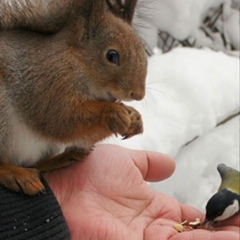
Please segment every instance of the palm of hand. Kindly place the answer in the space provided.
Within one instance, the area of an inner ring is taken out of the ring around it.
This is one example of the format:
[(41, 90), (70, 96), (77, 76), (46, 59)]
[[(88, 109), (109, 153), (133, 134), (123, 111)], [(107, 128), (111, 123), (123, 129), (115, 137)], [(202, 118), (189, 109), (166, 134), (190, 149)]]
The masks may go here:
[(161, 180), (170, 176), (174, 169), (174, 163), (168, 158), (160, 154), (140, 151), (132, 151), (120, 147), (109, 145), (103, 145), (97, 147), (88, 159), (83, 163), (77, 163), (66, 169), (47, 174), (46, 177), (60, 203), (72, 234), (74, 240), (82, 239), (111, 240), (165, 240), (169, 239), (174, 240), (207, 240), (211, 238), (213, 240), (238, 240), (238, 235), (239, 227), (231, 227), (228, 232), (212, 232), (205, 230), (197, 230), (190, 232), (186, 232), (179, 234), (173, 227), (175, 223), (179, 223), (186, 219), (191, 220), (203, 216), (199, 211), (190, 207), (180, 204), (174, 199), (168, 196), (152, 191), (145, 180)]

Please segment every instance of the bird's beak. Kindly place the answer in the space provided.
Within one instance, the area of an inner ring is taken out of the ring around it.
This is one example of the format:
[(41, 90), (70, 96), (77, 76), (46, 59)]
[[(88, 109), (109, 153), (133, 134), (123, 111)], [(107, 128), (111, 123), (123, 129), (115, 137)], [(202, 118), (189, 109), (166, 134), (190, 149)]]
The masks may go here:
[(214, 220), (210, 220), (206, 219), (205, 220), (202, 225), (203, 226), (207, 228), (211, 227), (215, 221)]

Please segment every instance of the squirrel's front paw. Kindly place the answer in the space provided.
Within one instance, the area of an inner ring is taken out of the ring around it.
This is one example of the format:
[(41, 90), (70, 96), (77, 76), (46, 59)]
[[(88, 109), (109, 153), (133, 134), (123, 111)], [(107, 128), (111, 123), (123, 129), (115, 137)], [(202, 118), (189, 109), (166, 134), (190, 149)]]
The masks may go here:
[(123, 136), (123, 139), (126, 139), (138, 134), (142, 133), (143, 131), (143, 124), (142, 119), (140, 114), (137, 110), (132, 107), (128, 106), (125, 106), (125, 107), (128, 111), (129, 117), (130, 115), (131, 122), (130, 126), (127, 131)]
[(45, 191), (45, 188), (40, 179), (38, 170), (34, 169), (28, 168), (19, 167), (14, 165), (10, 165), (6, 164), (7, 165), (2, 165), (0, 168), (0, 184), (6, 187), (7, 188), (17, 192), (22, 192), (28, 195), (36, 195)]
[(107, 125), (110, 131), (115, 134), (121, 134), (119, 135), (125, 136), (131, 124), (131, 118), (128, 111), (123, 104), (119, 103), (115, 103), (114, 105), (110, 106), (104, 111), (103, 120)]

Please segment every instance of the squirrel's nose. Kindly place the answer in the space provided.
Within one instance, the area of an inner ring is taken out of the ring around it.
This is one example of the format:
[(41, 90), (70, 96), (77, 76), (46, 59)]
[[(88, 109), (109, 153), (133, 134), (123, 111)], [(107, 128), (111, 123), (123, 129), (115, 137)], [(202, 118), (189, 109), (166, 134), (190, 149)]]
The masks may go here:
[(131, 96), (131, 99), (136, 100), (142, 100), (144, 98), (145, 94), (145, 90), (143, 89), (140, 90), (132, 92), (130, 96)]

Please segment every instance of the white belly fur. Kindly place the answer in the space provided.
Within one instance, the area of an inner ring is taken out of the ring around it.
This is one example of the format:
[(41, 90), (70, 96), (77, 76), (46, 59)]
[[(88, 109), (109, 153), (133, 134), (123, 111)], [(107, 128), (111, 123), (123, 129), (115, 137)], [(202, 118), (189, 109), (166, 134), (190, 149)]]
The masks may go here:
[(22, 121), (15, 115), (12, 121), (12, 132), (8, 148), (8, 154), (11, 160), (17, 165), (30, 166), (34, 164), (40, 160), (45, 154), (51, 150), (55, 150), (55, 154), (56, 154), (64, 150), (64, 145), (54, 143), (44, 138), (33, 131)]

